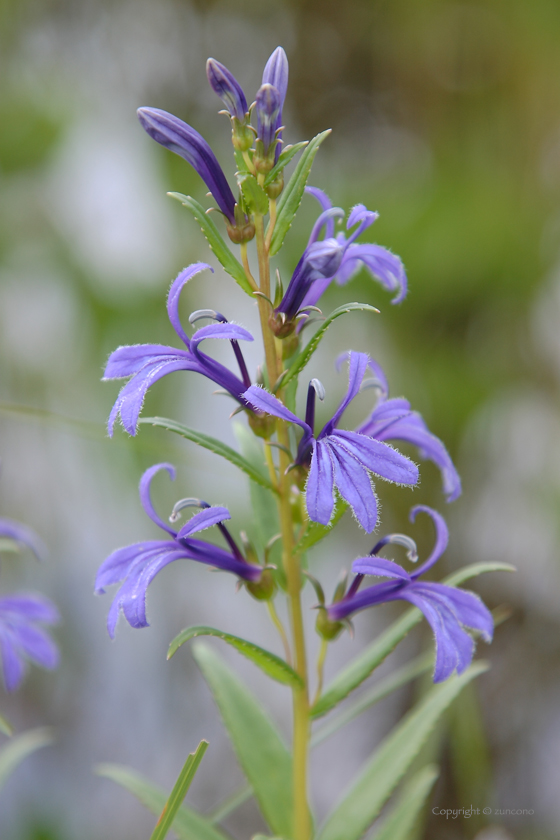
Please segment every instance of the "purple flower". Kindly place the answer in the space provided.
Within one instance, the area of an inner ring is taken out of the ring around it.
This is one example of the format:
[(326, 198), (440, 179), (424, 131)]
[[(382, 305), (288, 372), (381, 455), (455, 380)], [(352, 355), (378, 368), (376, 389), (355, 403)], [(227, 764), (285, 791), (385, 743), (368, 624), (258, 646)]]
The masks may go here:
[[(210, 507), (204, 502), (197, 501), (197, 506), (204, 508), (197, 513), (177, 532), (159, 517), (155, 511), (150, 496), (150, 486), (153, 476), (164, 468), (174, 481), (176, 471), (171, 464), (161, 463), (146, 470), (140, 481), (140, 500), (148, 516), (172, 538), (165, 540), (143, 541), (115, 551), (102, 564), (96, 577), (95, 590), (97, 594), (103, 594), (107, 585), (122, 582), (109, 611), (107, 625), (109, 635), (114, 638), (117, 620), (121, 609), (130, 625), (135, 628), (148, 626), (146, 615), (146, 601), (147, 587), (161, 569), (177, 559), (189, 559), (233, 573), (248, 582), (259, 581), (263, 568), (247, 562), (222, 523), (231, 518), (227, 507)], [(192, 535), (217, 524), (230, 547), (230, 551), (192, 537)], [(175, 511), (195, 501), (190, 499), (176, 504)]]
[(235, 227), (235, 199), (224, 174), (210, 146), (196, 130), (176, 117), (163, 110), (145, 107), (137, 110), (141, 125), (154, 140), (182, 157), (190, 163), (204, 181), (217, 203), (219, 208), (231, 225)]
[(377, 500), (371, 484), (369, 472), (395, 483), (413, 485), (418, 481), (418, 470), (414, 463), (387, 444), (357, 432), (338, 430), (337, 425), (344, 411), (358, 393), (368, 364), (368, 357), (364, 354), (351, 352), (349, 356), (349, 385), (347, 394), (333, 416), (318, 435), (314, 436), (314, 411), (316, 390), (322, 390), (322, 386), (314, 379), (309, 388), (305, 422), (300, 420), (275, 397), (260, 387), (252, 386), (244, 394), (245, 399), (256, 409), (300, 426), (304, 431), (298, 449), (296, 464), (310, 466), (306, 489), (306, 505), (310, 519), (325, 525), (330, 521), (333, 512), (335, 487), (352, 508), (361, 526), (368, 532), (374, 531), (377, 521)]
[(52, 669), (57, 666), (59, 659), (58, 649), (46, 632), (38, 624), (55, 624), (59, 619), (58, 612), (50, 600), (39, 595), (23, 593), (16, 593), (0, 599), (0, 650), (5, 687), (8, 692), (16, 690), (23, 679), (25, 668), (24, 659), (29, 659), (45, 668)]
[[(49, 669), (55, 668), (59, 658), (58, 651), (54, 643), (41, 627), (34, 626), (38, 623), (53, 624), (59, 620), (59, 614), (52, 602), (43, 596), (23, 593), (16, 593), (0, 599), (0, 652), (5, 686), (7, 691), (12, 692), (19, 686), (23, 677), (25, 668), (24, 662), (27, 658)], [(41, 540), (26, 526), (8, 519), (0, 518), (0, 537), (10, 539), (29, 547), (39, 559), (44, 556), (46, 552)]]
[(383, 370), (373, 359), (368, 364), (375, 376), (375, 385), (381, 390), (377, 406), (366, 421), (355, 430), (359, 433), (381, 441), (398, 440), (410, 443), (419, 447), (420, 457), (433, 461), (440, 470), (442, 477), (443, 489), (449, 503), (459, 497), (462, 491), (460, 477), (442, 441), (430, 432), (420, 414), (411, 410), (409, 402), (404, 398), (388, 399), (389, 389)]
[(224, 65), (212, 58), (208, 58), (206, 67), (208, 80), (215, 93), (220, 97), (231, 117), (237, 118), (240, 122), (244, 122), (246, 114), (248, 110), (247, 103), (243, 90), (233, 75)]
[[(397, 303), (403, 300), (407, 292), (407, 279), (401, 260), (385, 248), (371, 243), (356, 244), (355, 240), (378, 218), (378, 214), (369, 210), (362, 204), (356, 205), (350, 213), (347, 222), (347, 231), (358, 226), (348, 238), (341, 232), (334, 236), (334, 217), (344, 217), (344, 211), (340, 208), (334, 208), (326, 194), (318, 188), (306, 187), (306, 192), (314, 196), (323, 209), (312, 230), (307, 247), (295, 270), (285, 295), (275, 312), (285, 314), (287, 319), (293, 319), (301, 309), (315, 305), (333, 279), (340, 284), (345, 284), (364, 265), (377, 280), (389, 291), (398, 291), (392, 302)], [(325, 229), (325, 237), (322, 243), (326, 243), (333, 256), (330, 264), (326, 262), (314, 273), (309, 270), (308, 264), (323, 228)]]
[[(243, 393), (251, 382), (237, 340), (253, 341), (252, 335), (242, 327), (230, 323), (219, 313), (211, 313), (218, 322), (200, 329), (189, 339), (183, 329), (178, 315), (178, 305), (180, 294), (184, 286), (195, 274), (204, 269), (214, 270), (206, 263), (195, 263), (181, 272), (171, 286), (167, 303), (167, 308), (170, 321), (180, 339), (185, 343), (186, 350), (160, 345), (136, 345), (120, 347), (110, 355), (104, 375), (104, 380), (132, 377), (121, 390), (109, 417), (108, 432), (112, 436), (115, 421), (119, 413), (124, 427), (129, 434), (135, 435), (139, 416), (146, 393), (149, 387), (164, 376), (177, 370), (192, 370), (206, 376), (228, 392), (246, 408)], [(241, 378), (199, 350), (200, 343), (207, 338), (227, 339), (231, 342), (240, 368)]]
[[(463, 627), (468, 627), (478, 631), (487, 642), (491, 641), (493, 633), (493, 620), (489, 611), (477, 595), (471, 592), (428, 581), (420, 581), (419, 577), (435, 564), (448, 546), (448, 529), (441, 515), (427, 506), (419, 505), (412, 509), (410, 518), (413, 523), (418, 512), (425, 512), (432, 518), (436, 531), (436, 540), (434, 548), (428, 560), (411, 575), (396, 562), (375, 556), (387, 543), (398, 543), (409, 548), (415, 545), (410, 539), (399, 534), (387, 536), (378, 542), (369, 556), (354, 561), (352, 569), (357, 575), (346, 596), (326, 609), (329, 621), (338, 622), (367, 607), (396, 600), (406, 600), (421, 610), (431, 626), (435, 636), (436, 646), (436, 656), (434, 682), (440, 682), (448, 678), (456, 670), (460, 674), (470, 665), (474, 652), (474, 641)], [(358, 587), (366, 574), (391, 579), (359, 591)]]
[(278, 122), (278, 116), (282, 104), (279, 91), (272, 84), (263, 84), (257, 93), (256, 98), (257, 124), (258, 126), (257, 131), (259, 140), (263, 143), (264, 154), (266, 157), (272, 144), (276, 139), (275, 134)]
[[(271, 55), (264, 69), (262, 80), (262, 85), (270, 85), (274, 87), (278, 93), (279, 99), (279, 106), (272, 129), (272, 137), (276, 136), (280, 142), (281, 138), (281, 132), (276, 133), (282, 125), (282, 111), (287, 91), (289, 70), (288, 72), (288, 61), (285, 52), (281, 47), (277, 47)], [(275, 153), (275, 161), (277, 161), (280, 153), (281, 142), (277, 143)]]

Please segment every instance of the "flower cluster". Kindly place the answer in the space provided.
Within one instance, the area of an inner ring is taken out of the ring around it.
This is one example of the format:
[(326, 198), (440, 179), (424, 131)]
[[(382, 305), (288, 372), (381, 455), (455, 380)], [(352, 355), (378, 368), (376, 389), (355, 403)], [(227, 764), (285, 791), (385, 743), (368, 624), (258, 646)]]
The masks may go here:
[[(446, 501), (454, 501), (461, 493), (461, 480), (445, 447), (405, 398), (391, 398), (383, 368), (366, 354), (350, 350), (338, 361), (348, 361), (348, 387), (345, 397), (319, 432), (315, 428), (316, 397), (325, 398), (325, 388), (316, 378), (309, 382), (304, 417), (298, 416), (294, 392), (288, 393), (285, 375), (295, 380), (321, 341), (319, 332), (304, 349), (301, 342), (330, 283), (346, 284), (363, 267), (400, 304), (407, 295), (407, 277), (401, 260), (386, 248), (360, 239), (379, 216), (359, 203), (350, 210), (344, 230), (336, 230), (346, 215), (322, 190), (306, 184), (313, 157), (323, 138), (283, 148), (283, 113), (288, 83), (288, 62), (280, 46), (269, 57), (254, 101), (250, 106), (240, 83), (224, 65), (212, 58), (207, 63), (208, 80), (230, 117), (236, 166), (237, 192), (233, 190), (209, 144), (195, 129), (163, 110), (143, 107), (137, 112), (142, 126), (154, 141), (187, 160), (205, 183), (223, 217), (230, 240), (240, 246), (240, 261), (233, 257), (213, 222), (203, 229), (222, 266), (258, 303), (266, 361), (252, 381), (239, 342), (255, 340), (245, 328), (231, 322), (215, 308), (192, 313), (190, 323), (206, 317), (213, 322), (188, 336), (179, 318), (178, 301), (185, 284), (210, 265), (200, 262), (182, 270), (170, 288), (167, 304), (169, 319), (184, 348), (147, 344), (119, 347), (108, 359), (105, 380), (127, 378), (109, 416), (109, 435), (119, 415), (126, 432), (135, 435), (144, 398), (150, 386), (171, 372), (192, 371), (211, 380), (234, 399), (253, 431), (264, 440), (271, 490), (276, 492), (282, 526), (283, 568), (272, 567), (244, 543), (242, 551), (224, 523), (231, 518), (228, 509), (189, 498), (178, 501), (170, 521), (175, 521), (181, 509), (194, 505), (201, 509), (178, 531), (158, 517), (150, 498), (150, 485), (155, 474), (164, 468), (175, 479), (174, 467), (160, 463), (147, 470), (140, 481), (140, 500), (148, 516), (167, 534), (165, 540), (148, 540), (116, 550), (101, 564), (95, 590), (101, 594), (109, 584), (121, 584), (109, 610), (108, 631), (113, 638), (120, 610), (133, 628), (146, 627), (146, 592), (157, 572), (176, 560), (187, 559), (232, 573), (258, 599), (273, 599), (283, 586), (292, 600), (292, 616), (301, 583), (296, 543), (307, 528), (330, 525), (339, 500), (351, 508), (359, 525), (369, 534), (378, 526), (379, 506), (372, 478), (412, 488), (419, 484), (419, 466), (392, 445), (400, 441), (415, 447), (420, 459), (430, 459), (440, 470)], [(412, 521), (420, 510), (433, 518), (437, 542), (428, 560), (413, 573), (377, 554), (387, 543), (414, 545), (408, 537), (393, 534), (379, 540), (369, 555), (353, 562), (354, 580), (346, 592), (340, 590), (331, 605), (322, 604), (317, 629), (324, 640), (333, 640), (351, 616), (366, 607), (401, 599), (418, 606), (433, 629), (436, 645), (435, 682), (464, 671), (473, 658), (474, 642), (466, 627), (491, 640), (492, 616), (475, 594), (419, 578), (435, 564), (447, 546), (447, 528), (440, 514), (422, 504), (412, 508)], [(278, 251), (305, 192), (319, 203), (320, 212), (285, 290), (278, 273), (275, 290), (270, 287), (270, 257)], [(343, 413), (363, 389), (373, 385), (378, 397), (369, 417), (356, 429), (343, 429)], [(203, 339), (222, 338), (232, 343), (232, 370), (200, 350)], [(297, 152), (309, 156), (284, 188), (284, 169)], [(253, 278), (246, 245), (255, 237), (260, 284)], [(221, 532), (222, 546), (198, 538), (193, 535), (214, 526)], [(389, 580), (360, 589), (365, 575), (382, 576)]]

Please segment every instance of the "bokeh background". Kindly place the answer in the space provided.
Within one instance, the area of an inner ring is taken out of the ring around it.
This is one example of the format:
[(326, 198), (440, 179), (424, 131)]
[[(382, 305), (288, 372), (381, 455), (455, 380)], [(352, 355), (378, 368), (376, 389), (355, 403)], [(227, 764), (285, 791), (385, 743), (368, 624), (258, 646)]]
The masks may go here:
[[(506, 606), (510, 613), (487, 651), (493, 670), (457, 702), (428, 751), (443, 768), (431, 807), (530, 810), (535, 813), (448, 821), (427, 811), (417, 840), (553, 840), (560, 837), (560, 565), (557, 546), (560, 499), (560, 51), (560, 6), (556, 0), (497, 0), (463, 3), (446, 0), (278, 0), (274, 3), (249, 0), (1, 0), (0, 16), (0, 511), (34, 526), (50, 547), (50, 558), (39, 567), (30, 556), (2, 558), (1, 591), (28, 587), (46, 592), (60, 605), (62, 665), (57, 674), (33, 671), (16, 697), (1, 695), (1, 709), (20, 731), (47, 723), (56, 729), (56, 744), (26, 759), (0, 794), (2, 840), (130, 839), (150, 835), (154, 820), (128, 793), (91, 772), (98, 762), (126, 763), (170, 789), (186, 755), (203, 736), (212, 743), (188, 798), (207, 810), (240, 785), (241, 776), (208, 692), (186, 648), (167, 664), (167, 642), (186, 624), (209, 623), (277, 648), (264, 611), (224, 577), (186, 563), (166, 569), (149, 589), (150, 628), (134, 632), (122, 621), (114, 643), (104, 629), (110, 596), (92, 597), (95, 570), (113, 548), (156, 535), (139, 504), (136, 484), (144, 467), (168, 459), (179, 467), (175, 487), (162, 476), (153, 488), (161, 511), (186, 494), (230, 505), (237, 527), (251, 527), (246, 492), (233, 468), (182, 440), (146, 426), (133, 441), (120, 430), (110, 442), (103, 427), (119, 386), (99, 381), (107, 354), (121, 343), (176, 343), (165, 313), (165, 291), (182, 266), (207, 257), (204, 240), (186, 210), (164, 195), (174, 189), (204, 200), (204, 188), (187, 164), (153, 144), (135, 121), (139, 104), (168, 109), (208, 137), (225, 167), (230, 159), (229, 127), (205, 78), (204, 63), (210, 54), (232, 69), (251, 98), (271, 50), (282, 43), (291, 62), (285, 140), (303, 140), (329, 126), (334, 130), (316, 160), (311, 180), (346, 209), (359, 200), (381, 213), (370, 237), (401, 255), (407, 268), (411, 293), (400, 307), (364, 274), (324, 297), (325, 312), (350, 298), (378, 305), (381, 315), (354, 314), (335, 322), (309, 372), (327, 385), (325, 416), (345, 391), (345, 377), (334, 374), (333, 359), (348, 347), (369, 352), (387, 368), (393, 396), (406, 395), (448, 445), (463, 477), (464, 495), (447, 508), (435, 466), (425, 463), (417, 492), (380, 486), (384, 529), (404, 530), (412, 502), (432, 504), (447, 515), (453, 535), (440, 573), (472, 561), (505, 560), (518, 566), (516, 575), (489, 575), (473, 584), (492, 607)], [(313, 797), (319, 815), (422, 689), (420, 684), (393, 695), (316, 752)], [(234, 443), (227, 400), (211, 396), (212, 383), (177, 373), (151, 389), (143, 413), (168, 415)], [(251, 329), (258, 320), (233, 282), (221, 270), (195, 279), (183, 297), (184, 316), (197, 307), (217, 307)], [(310, 557), (312, 570), (332, 586), (339, 570), (370, 544), (349, 520)], [(356, 620), (356, 640), (339, 640), (328, 657), (329, 675), (398, 612), (385, 607)], [(307, 197), (277, 263), (285, 279), (294, 269), (317, 211)], [(288, 733), (288, 692), (272, 693), (250, 664), (234, 662)], [(234, 837), (245, 838), (262, 826), (250, 803), (226, 823)], [(382, 667), (389, 671), (431, 640), (418, 629)], [(372, 391), (355, 407), (351, 420), (367, 414)], [(430, 537), (419, 522), (414, 533), (425, 551)], [(247, 353), (253, 370), (260, 361), (258, 347)]]

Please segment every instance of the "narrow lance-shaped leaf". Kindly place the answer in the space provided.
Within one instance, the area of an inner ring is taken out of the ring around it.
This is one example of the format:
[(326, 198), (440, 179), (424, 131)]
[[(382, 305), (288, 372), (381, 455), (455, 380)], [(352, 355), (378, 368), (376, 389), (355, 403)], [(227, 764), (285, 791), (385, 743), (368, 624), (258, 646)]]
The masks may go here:
[(174, 820), (193, 780), (208, 745), (208, 741), (202, 740), (199, 744), (195, 752), (189, 755), (181, 772), (163, 809), (157, 824), (151, 837), (151, 840), (164, 840), (168, 832), (171, 828)]
[(297, 153), (299, 151), (306, 146), (307, 146), (309, 141), (303, 141), (286, 148), (280, 155), (276, 164), (267, 175), (265, 179), (265, 186), (269, 186), (277, 177)]
[(484, 663), (478, 662), (460, 676), (453, 676), (443, 683), (433, 686), (426, 695), (391, 732), (383, 741), (344, 796), (340, 803), (329, 816), (325, 824), (319, 832), (317, 840), (359, 840), (376, 817), (387, 800), (420, 751), (440, 716), (467, 683), (489, 667)]
[(193, 638), (201, 636), (213, 636), (221, 639), (234, 648), (258, 667), (268, 676), (281, 683), (292, 686), (302, 687), (303, 683), (300, 676), (283, 660), (274, 654), (240, 637), (206, 626), (193, 626), (180, 632), (171, 643), (166, 657), (170, 659), (183, 644)]
[[(94, 767), (94, 772), (98, 775), (109, 779), (122, 786), (138, 799), (150, 812), (157, 816), (160, 814), (168, 798), (168, 794), (162, 788), (151, 783), (140, 774), (128, 767), (115, 764), (101, 764)], [(172, 828), (180, 840), (231, 840), (230, 836), (215, 827), (212, 822), (189, 806), (181, 805), (175, 816)]]
[[(408, 610), (397, 620), (393, 623), (373, 642), (362, 651), (346, 668), (342, 670), (328, 686), (311, 711), (312, 717), (320, 717), (328, 712), (363, 682), (378, 667), (397, 645), (422, 618), (422, 613), (416, 607)], [(497, 571), (513, 571), (514, 567), (508, 564), (498, 563), (478, 563), (466, 567), (444, 579), (443, 583), (453, 587), (481, 573)]]
[(290, 227), (301, 202), (314, 158), (323, 140), (330, 134), (331, 130), (327, 129), (312, 139), (304, 150), (288, 183), (285, 187), (278, 203), (278, 209), (276, 221), (271, 241), (270, 252), (271, 256), (275, 255), (281, 248), (286, 234)]
[(52, 730), (45, 727), (41, 727), (24, 733), (14, 738), (0, 749), (0, 789), (7, 779), (20, 763), (29, 755), (35, 751), (52, 743), (54, 739)]
[(237, 180), (248, 208), (250, 212), (256, 212), (263, 215), (268, 213), (269, 205), (268, 197), (253, 175), (245, 172), (237, 174)]
[(272, 831), (287, 837), (292, 837), (292, 760), (288, 750), (261, 704), (248, 690), (246, 686), (211, 648), (199, 641), (193, 648), (195, 659), (211, 689), (241, 766), (254, 791), (259, 806)]
[(379, 310), (372, 306), (364, 303), (351, 302), (337, 308), (327, 317), (305, 347), (295, 358), (288, 369), (284, 372), (275, 385), (274, 391), (277, 391), (280, 387), (284, 388), (292, 379), (300, 373), (307, 364), (318, 347), (328, 328), (336, 319), (342, 315), (352, 311), (367, 311), (379, 314)]
[(313, 747), (321, 743), (365, 711), (384, 698), (428, 670), (433, 669), (434, 657), (431, 652), (419, 656), (400, 668), (392, 672), (369, 689), (361, 693), (354, 702), (346, 706), (316, 731), (311, 740), (311, 746)]
[(254, 481), (270, 490), (274, 490), (270, 481), (249, 462), (233, 449), (217, 439), (192, 429), (182, 424), (166, 418), (157, 417), (140, 418), (139, 423), (148, 424), (174, 432), (204, 448), (209, 450), (229, 461), (245, 473)]
[(253, 291), (242, 266), (233, 255), (210, 216), (205, 211), (203, 207), (193, 198), (179, 193), (171, 192), (167, 194), (179, 201), (190, 210), (195, 219), (199, 224), (204, 235), (208, 242), (211, 249), (225, 270), (247, 294), (253, 297)]
[(433, 765), (427, 765), (420, 770), (405, 786), (397, 803), (385, 820), (379, 831), (375, 833), (373, 840), (409, 840), (411, 831), (417, 824), (418, 817), (431, 790), (439, 774), (437, 766)]

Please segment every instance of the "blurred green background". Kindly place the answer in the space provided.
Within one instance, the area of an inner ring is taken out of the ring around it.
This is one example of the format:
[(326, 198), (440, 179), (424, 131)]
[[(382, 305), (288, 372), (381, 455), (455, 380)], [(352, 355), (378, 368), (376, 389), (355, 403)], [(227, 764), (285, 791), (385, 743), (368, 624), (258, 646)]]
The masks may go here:
[[(17, 698), (2, 698), (1, 708), (20, 730), (46, 723), (56, 726), (57, 744), (26, 760), (0, 795), (3, 840), (55, 840), (147, 837), (153, 821), (128, 795), (90, 773), (95, 761), (130, 763), (168, 788), (199, 737), (209, 737), (212, 745), (191, 796), (203, 809), (236, 788), (241, 778), (205, 689), (187, 653), (166, 664), (166, 642), (187, 623), (213, 623), (275, 646), (275, 638), (256, 605), (233, 595), (232, 582), (199, 569), (170, 569), (150, 588), (150, 629), (134, 632), (124, 625), (111, 645), (103, 627), (110, 598), (91, 597), (95, 570), (110, 550), (154, 533), (139, 507), (135, 488), (142, 469), (161, 459), (179, 464), (177, 487), (157, 483), (159, 507), (191, 494), (229, 505), (241, 523), (249, 517), (236, 474), (192, 446), (148, 427), (132, 442), (119, 430), (111, 443), (103, 431), (118, 385), (99, 381), (107, 354), (121, 343), (176, 343), (163, 305), (169, 284), (184, 265), (207, 256), (203, 239), (185, 210), (164, 196), (169, 189), (204, 198), (205, 189), (187, 164), (151, 143), (135, 121), (140, 104), (168, 109), (193, 125), (211, 142), (225, 169), (230, 159), (229, 127), (205, 78), (204, 62), (210, 54), (230, 67), (251, 99), (270, 51), (282, 43), (291, 61), (285, 139), (294, 143), (330, 126), (334, 131), (317, 156), (311, 180), (345, 209), (360, 201), (381, 214), (369, 237), (399, 254), (406, 265), (411, 293), (402, 305), (392, 307), (388, 295), (365, 275), (329, 292), (322, 303), (325, 312), (351, 298), (379, 306), (380, 316), (352, 315), (335, 323), (310, 371), (328, 386), (325, 417), (344, 390), (344, 377), (333, 376), (332, 360), (347, 348), (370, 352), (388, 371), (393, 396), (405, 395), (450, 449), (463, 477), (464, 495), (447, 509), (435, 467), (427, 463), (413, 501), (432, 504), (448, 516), (453, 539), (441, 573), (466, 562), (503, 559), (519, 567), (516, 576), (492, 575), (474, 585), (492, 607), (507, 604), (512, 612), (487, 651), (493, 668), (450, 714), (436, 750), (443, 771), (431, 805), (534, 811), (452, 822), (428, 813), (417, 836), (438, 840), (553, 840), (560, 837), (560, 567), (557, 548), (560, 477), (559, 377), (560, 373), (560, 6), (557, 0), (492, 0), (467, 4), (445, 0), (313, 0), (284, 2), (144, 0), (1, 0), (0, 16), (0, 510), (33, 526), (50, 545), (51, 558), (39, 569), (29, 557), (2, 560), (1, 589), (40, 588), (57, 600), (65, 621), (58, 632), (64, 665), (55, 675), (34, 672)], [(314, 800), (321, 815), (345, 781), (414, 698), (406, 691), (389, 699), (317, 755)], [(171, 416), (233, 442), (226, 401), (211, 397), (212, 385), (185, 373), (163, 379), (148, 396), (143, 413)], [(220, 271), (192, 281), (182, 311), (213, 306), (254, 329), (258, 320), (232, 282)], [(348, 522), (310, 561), (329, 583), (370, 542)], [(317, 207), (306, 198), (277, 264), (286, 280), (306, 243)], [(390, 610), (357, 620), (357, 639), (332, 646), (331, 672), (389, 620)], [(380, 487), (384, 529), (404, 530), (411, 496), (397, 488)], [(286, 696), (273, 697), (248, 667), (246, 676), (287, 728)], [(257, 813), (247, 805), (228, 824), (236, 837), (259, 829)], [(389, 669), (412, 654), (420, 636), (395, 653)], [(257, 347), (248, 354), (253, 371), (260, 360)], [(354, 418), (368, 411), (369, 391)]]

